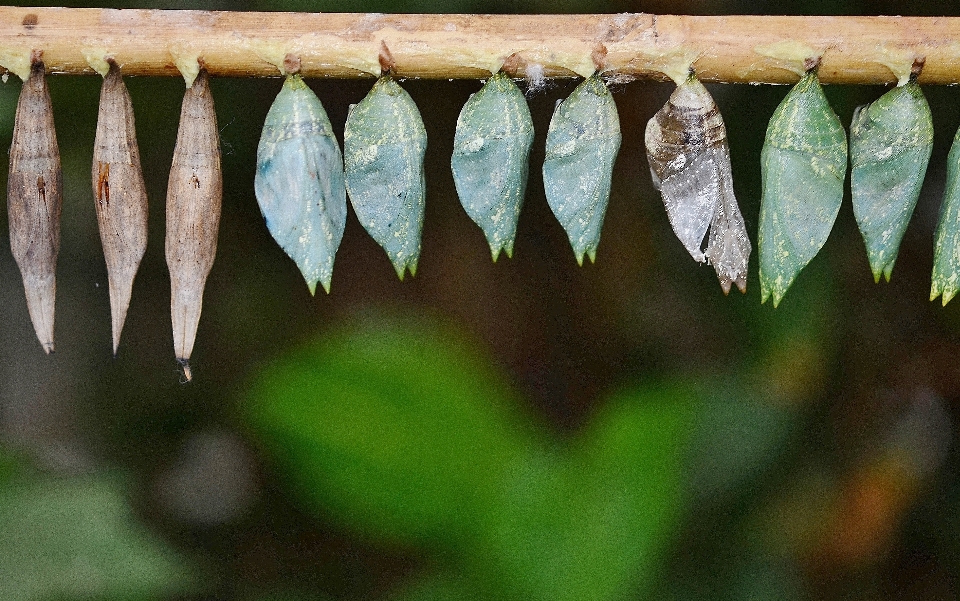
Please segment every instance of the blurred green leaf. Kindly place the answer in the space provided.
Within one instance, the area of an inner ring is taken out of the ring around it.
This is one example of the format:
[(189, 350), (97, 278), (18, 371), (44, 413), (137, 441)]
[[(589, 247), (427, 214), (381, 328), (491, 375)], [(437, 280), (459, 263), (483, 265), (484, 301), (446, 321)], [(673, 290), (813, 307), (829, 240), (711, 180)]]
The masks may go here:
[(712, 401), (701, 406), (691, 435), (689, 484), (693, 495), (701, 499), (732, 494), (747, 487), (767, 468), (776, 462), (796, 422), (798, 413), (794, 408), (758, 398), (756, 393), (744, 390), (741, 382), (730, 382), (729, 384), (717, 383)]
[(401, 599), (469, 598), (453, 591), (465, 590), (482, 597), (556, 600), (616, 599), (648, 583), (680, 510), (686, 445), (694, 409), (694, 396), (685, 386), (671, 383), (623, 392), (611, 400), (569, 448), (549, 447), (522, 416), (510, 411), (505, 401), (510, 398), (493, 372), (451, 332), (418, 322), (380, 324), (376, 327), (362, 326), (333, 334), (267, 368), (253, 387), (246, 416), (287, 476), (315, 506), (372, 537), (414, 542), (445, 540), (465, 562), (464, 576), (472, 585), (428, 580)]
[(310, 502), (372, 537), (408, 541), (447, 539), (473, 530), (470, 524), (499, 484), (504, 467), (526, 453), (533, 436), (526, 420), (508, 410), (507, 393), (491, 369), (453, 333), (424, 323), (377, 321), (375, 327), (362, 326), (333, 333), (264, 370), (254, 387), (245, 414), (280, 467)]
[(695, 398), (681, 386), (667, 385), (622, 392), (609, 401), (566, 456), (546, 456), (536, 463), (530, 462), (514, 473), (513, 485), (504, 489), (504, 497), (481, 534), (487, 538), (476, 563), (491, 563), (493, 572), (487, 576), (506, 580), (515, 593), (514, 598), (556, 600), (618, 599), (648, 586), (681, 509), (682, 464)]
[(482, 584), (470, 582), (459, 576), (445, 573), (428, 576), (390, 597), (390, 601), (483, 601), (489, 597), (480, 592), (483, 588)]
[(0, 488), (0, 586), (0, 599), (7, 601), (27, 601), (51, 599), (139, 599), (186, 592), (194, 588), (195, 581), (184, 561), (137, 523), (116, 483), (103, 479), (86, 478), (78, 480), (12, 480)]

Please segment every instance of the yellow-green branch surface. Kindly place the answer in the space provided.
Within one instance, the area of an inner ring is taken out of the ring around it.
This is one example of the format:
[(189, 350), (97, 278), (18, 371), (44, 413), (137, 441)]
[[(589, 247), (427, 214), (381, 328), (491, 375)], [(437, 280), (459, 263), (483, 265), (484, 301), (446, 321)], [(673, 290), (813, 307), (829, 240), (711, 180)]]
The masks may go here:
[(902, 79), (916, 59), (926, 60), (919, 83), (948, 84), (960, 82), (960, 17), (686, 16), (641, 14), (585, 15), (499, 15), (216, 12), (164, 10), (0, 7), (0, 65), (16, 72), (31, 51), (40, 51), (49, 72), (91, 75), (107, 56), (113, 58), (127, 75), (178, 76), (183, 65), (198, 60), (215, 76), (251, 77), (280, 75), (287, 55), (299, 58), (300, 72), (307, 77), (364, 77), (379, 73), (384, 51), (392, 60), (392, 73), (403, 78), (483, 78), (502, 68), (513, 76), (550, 77), (586, 76), (598, 69), (613, 77), (661, 79), (673, 77), (692, 66), (702, 80), (724, 82), (789, 83), (797, 81), (805, 59), (820, 57), (820, 80), (829, 83), (887, 83)]

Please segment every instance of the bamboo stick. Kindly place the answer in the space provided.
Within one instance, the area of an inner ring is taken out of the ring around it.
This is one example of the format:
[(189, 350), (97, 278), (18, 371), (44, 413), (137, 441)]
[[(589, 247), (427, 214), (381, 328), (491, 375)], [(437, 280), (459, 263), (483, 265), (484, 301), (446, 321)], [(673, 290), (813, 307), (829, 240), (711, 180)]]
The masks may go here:
[(188, 64), (198, 57), (211, 75), (241, 77), (279, 75), (286, 53), (299, 56), (304, 77), (363, 77), (379, 73), (378, 55), (384, 43), (395, 61), (395, 76), (419, 78), (484, 78), (499, 68), (513, 54), (504, 70), (520, 76), (570, 77), (590, 75), (598, 65), (607, 74), (621, 77), (662, 79), (692, 64), (701, 80), (722, 82), (789, 83), (796, 81), (803, 54), (821, 54), (820, 79), (829, 83), (887, 83), (902, 78), (902, 65), (921, 57), (927, 59), (919, 81), (928, 84), (960, 83), (960, 17), (659, 16), (650, 14), (587, 15), (417, 15), (220, 12), (171, 10), (40, 8), (0, 7), (0, 65), (17, 72), (17, 58), (33, 49), (41, 50), (49, 72), (87, 74), (106, 56), (112, 57), (127, 75), (178, 76), (177, 62)]

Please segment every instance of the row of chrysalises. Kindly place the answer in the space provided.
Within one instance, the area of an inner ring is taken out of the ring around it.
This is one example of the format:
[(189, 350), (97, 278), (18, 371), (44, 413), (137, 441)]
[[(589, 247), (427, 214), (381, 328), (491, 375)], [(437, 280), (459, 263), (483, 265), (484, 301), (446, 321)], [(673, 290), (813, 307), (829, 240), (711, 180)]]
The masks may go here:
[[(257, 151), (255, 194), (271, 234), (299, 267), (312, 294), (318, 282), (329, 292), (335, 255), (345, 229), (348, 196), (360, 223), (385, 250), (399, 277), (417, 270), (424, 210), (426, 133), (417, 105), (386, 69), (365, 98), (351, 108), (344, 129), (343, 155), (322, 104), (298, 73), (290, 73), (268, 113)], [(931, 152), (933, 131), (929, 107), (915, 79), (923, 63), (918, 60), (911, 76), (876, 101), (855, 110), (848, 146), (845, 130), (825, 98), (814, 61), (775, 111), (768, 127), (761, 156), (763, 187), (759, 229), (761, 298), (777, 305), (796, 277), (823, 246), (839, 211), (849, 154), (853, 205), (875, 279), (889, 280), (903, 234), (915, 206)], [(725, 294), (735, 285), (745, 293), (751, 244), (733, 190), (729, 149), (722, 117), (710, 94), (691, 72), (646, 126), (645, 141), (649, 165), (675, 235), (695, 260), (712, 264)], [(200, 315), (203, 289), (215, 255), (222, 194), (218, 129), (206, 71), (202, 70), (185, 94), (167, 194), (166, 258), (171, 275), (171, 308), (176, 356), (190, 379), (189, 360)], [(500, 70), (466, 101), (457, 122), (451, 166), (462, 206), (485, 233), (494, 261), (502, 251), (511, 256), (527, 181), (534, 125), (524, 95), (509, 75)], [(11, 152), (8, 197), (12, 250), (22, 273), (30, 315), (44, 350), (53, 352), (54, 276), (59, 239), (62, 176), (43, 64), (37, 55), (19, 98)], [(617, 107), (599, 71), (583, 81), (554, 111), (547, 134), (543, 178), (547, 203), (566, 231), (578, 262), (595, 258), (621, 137)], [(116, 353), (134, 279), (146, 245), (147, 199), (140, 165), (131, 101), (116, 64), (111, 63), (102, 86), (93, 164), (93, 188), (109, 279), (114, 349)], [(944, 305), (960, 290), (960, 131), (949, 156), (946, 190), (937, 233), (931, 300), (942, 294)]]

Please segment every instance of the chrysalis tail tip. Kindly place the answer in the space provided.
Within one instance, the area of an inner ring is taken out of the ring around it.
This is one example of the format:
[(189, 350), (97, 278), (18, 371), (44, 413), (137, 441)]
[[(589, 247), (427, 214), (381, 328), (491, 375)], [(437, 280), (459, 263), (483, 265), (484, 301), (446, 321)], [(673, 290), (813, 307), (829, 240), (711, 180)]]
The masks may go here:
[(45, 351), (45, 354), (50, 355), (55, 353), (54, 345), (52, 341), (48, 342), (42, 343), (43, 350)]
[(177, 357), (177, 361), (181, 367), (183, 379), (180, 381), (183, 383), (188, 383), (192, 381), (192, 371), (189, 363), (189, 359)]

